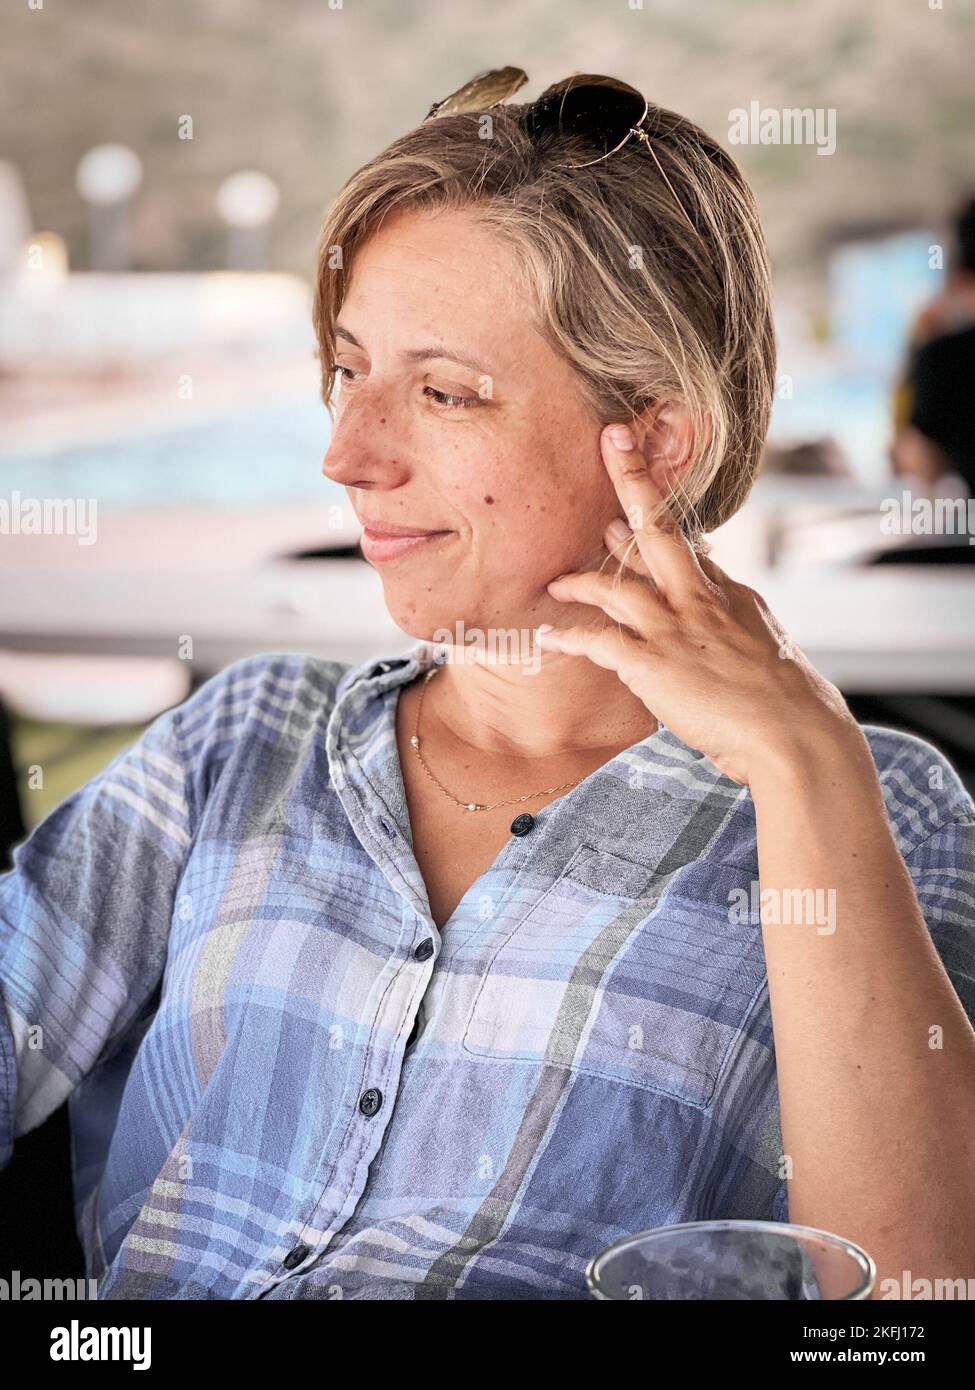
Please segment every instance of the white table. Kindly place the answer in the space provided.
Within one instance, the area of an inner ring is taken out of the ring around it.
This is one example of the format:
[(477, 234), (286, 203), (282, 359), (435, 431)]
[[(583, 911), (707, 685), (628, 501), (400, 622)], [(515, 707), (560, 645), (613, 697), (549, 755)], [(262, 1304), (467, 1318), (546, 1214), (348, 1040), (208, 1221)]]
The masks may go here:
[(741, 577), (759, 591), (791, 637), (823, 674), (845, 691), (866, 694), (975, 694), (975, 570), (964, 568), (861, 568), (756, 573)]
[(385, 609), (379, 575), (361, 559), (278, 562), (252, 570), (181, 573), (130, 572), (63, 574), (35, 570), (0, 573), (0, 646), (22, 651), (58, 651), (93, 655), (178, 657), (182, 638), (192, 638), (192, 664), (197, 673), (215, 672), (237, 658), (257, 652), (299, 650), (340, 660), (360, 662), (377, 653), (407, 650), (416, 643), (397, 628)]

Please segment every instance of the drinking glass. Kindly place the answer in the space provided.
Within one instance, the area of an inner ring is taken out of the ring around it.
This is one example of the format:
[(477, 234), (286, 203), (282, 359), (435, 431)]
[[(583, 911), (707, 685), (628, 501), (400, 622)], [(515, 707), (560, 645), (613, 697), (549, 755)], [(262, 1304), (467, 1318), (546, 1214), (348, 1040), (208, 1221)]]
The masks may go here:
[(606, 1300), (867, 1300), (872, 1294), (877, 1271), (873, 1258), (847, 1240), (823, 1230), (787, 1223), (753, 1220), (716, 1220), (685, 1223), (652, 1229), (618, 1240), (595, 1255), (585, 1271), (591, 1297)]

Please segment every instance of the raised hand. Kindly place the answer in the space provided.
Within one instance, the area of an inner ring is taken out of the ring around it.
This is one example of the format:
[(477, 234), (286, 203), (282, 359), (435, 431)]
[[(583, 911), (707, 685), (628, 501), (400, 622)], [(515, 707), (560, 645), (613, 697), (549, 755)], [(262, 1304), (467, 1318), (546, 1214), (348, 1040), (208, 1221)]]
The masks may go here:
[(615, 673), (657, 718), (739, 784), (749, 784), (757, 769), (801, 754), (807, 732), (819, 739), (835, 724), (837, 732), (855, 723), (839, 691), (816, 671), (790, 640), (758, 592), (731, 579), (713, 560), (698, 556), (666, 507), (665, 499), (627, 426), (612, 425), (601, 433), (602, 456), (630, 526), (618, 519), (606, 529), (606, 548), (625, 565), (621, 576), (592, 571), (563, 574), (548, 585), (549, 594), (561, 601), (594, 606), (603, 612), (594, 623), (542, 631), (538, 638), (541, 648), (581, 656)]

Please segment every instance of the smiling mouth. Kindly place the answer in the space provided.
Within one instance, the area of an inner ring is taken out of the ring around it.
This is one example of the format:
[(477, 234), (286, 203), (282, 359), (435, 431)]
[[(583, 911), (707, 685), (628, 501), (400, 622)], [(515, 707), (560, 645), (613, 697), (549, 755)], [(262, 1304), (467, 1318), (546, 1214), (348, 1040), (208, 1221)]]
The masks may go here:
[(451, 531), (417, 531), (413, 532), (403, 529), (387, 532), (372, 529), (365, 524), (360, 542), (360, 547), (366, 559), (374, 563), (386, 563), (397, 560), (449, 535)]

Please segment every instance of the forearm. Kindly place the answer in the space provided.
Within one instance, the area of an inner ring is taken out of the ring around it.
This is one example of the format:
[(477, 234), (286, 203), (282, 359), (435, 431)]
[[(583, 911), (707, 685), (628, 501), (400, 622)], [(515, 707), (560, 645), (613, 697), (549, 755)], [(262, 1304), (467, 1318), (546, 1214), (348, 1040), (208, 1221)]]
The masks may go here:
[[(893, 839), (869, 747), (856, 725), (807, 742), (801, 754), (781, 758), (750, 781), (756, 810), (763, 921), (785, 1154), (791, 1159), (790, 1219), (834, 1231), (860, 1244), (876, 1259), (879, 1277), (961, 1278), (975, 1278), (975, 1035), (946, 975), (917, 902), (910, 876)], [(822, 889), (821, 903), (833, 902), (834, 918), (792, 925), (769, 920), (786, 893)]]

